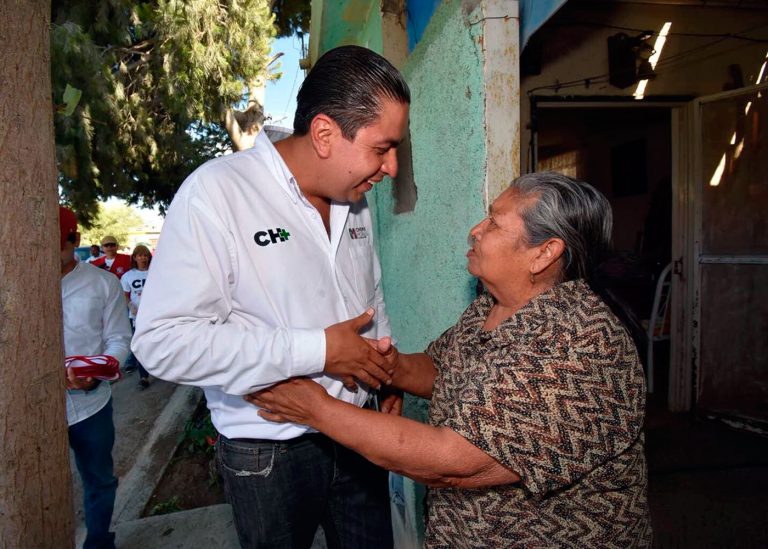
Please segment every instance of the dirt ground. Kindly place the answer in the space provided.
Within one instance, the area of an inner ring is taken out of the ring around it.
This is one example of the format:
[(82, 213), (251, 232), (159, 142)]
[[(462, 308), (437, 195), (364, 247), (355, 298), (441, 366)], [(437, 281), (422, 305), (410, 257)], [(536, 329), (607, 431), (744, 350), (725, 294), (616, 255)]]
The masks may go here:
[(142, 516), (149, 516), (163, 513), (209, 506), (225, 502), (223, 488), (213, 468), (213, 455), (199, 454), (191, 454), (181, 451), (168, 466), (164, 475), (147, 505)]
[(149, 516), (225, 503), (223, 488), (215, 467), (215, 454), (210, 444), (215, 438), (215, 433), (209, 423), (204, 420), (208, 414), (204, 398), (187, 425), (186, 436), (181, 442), (158, 485), (147, 503), (142, 516)]

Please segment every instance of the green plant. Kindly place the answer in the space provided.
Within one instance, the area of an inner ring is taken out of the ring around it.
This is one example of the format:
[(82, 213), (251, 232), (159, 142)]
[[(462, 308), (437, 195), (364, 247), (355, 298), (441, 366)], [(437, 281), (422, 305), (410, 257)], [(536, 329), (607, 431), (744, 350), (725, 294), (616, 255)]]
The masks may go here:
[(218, 434), (212, 424), (209, 411), (206, 408), (204, 413), (195, 415), (185, 423), (184, 430), (181, 435), (180, 443), (185, 450), (191, 454), (200, 453), (213, 454), (215, 450), (214, 445)]
[(168, 500), (154, 505), (151, 509), (149, 515), (151, 516), (167, 514), (180, 511), (181, 509), (180, 504), (180, 500), (179, 496), (173, 496)]

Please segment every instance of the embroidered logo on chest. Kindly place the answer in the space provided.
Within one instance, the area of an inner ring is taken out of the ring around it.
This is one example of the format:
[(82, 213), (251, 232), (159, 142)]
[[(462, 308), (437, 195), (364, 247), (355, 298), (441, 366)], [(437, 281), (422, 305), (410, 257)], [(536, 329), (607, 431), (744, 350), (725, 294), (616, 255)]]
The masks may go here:
[(363, 239), (367, 238), (367, 228), (364, 226), (360, 227), (356, 227), (348, 229), (351, 239)]
[(279, 227), (275, 229), (269, 229), (265, 231), (259, 231), (254, 234), (254, 240), (256, 244), (263, 247), (269, 245), (287, 241), (291, 235), (288, 231)]

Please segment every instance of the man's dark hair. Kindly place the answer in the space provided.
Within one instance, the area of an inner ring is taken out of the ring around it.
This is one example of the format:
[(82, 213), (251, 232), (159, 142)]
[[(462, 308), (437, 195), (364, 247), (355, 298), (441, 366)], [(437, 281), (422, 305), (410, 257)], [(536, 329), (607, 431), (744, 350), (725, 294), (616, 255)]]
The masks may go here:
[(400, 72), (382, 56), (368, 49), (357, 46), (343, 46), (327, 51), (315, 64), (301, 86), (297, 98), (297, 107), (294, 119), (294, 134), (299, 136), (308, 134), (310, 124), (314, 117), (322, 113), (332, 118), (340, 127), (343, 136), (352, 141), (359, 129), (372, 124), (380, 114), (382, 99), (386, 98), (405, 104), (410, 104), (410, 94), (408, 86)]

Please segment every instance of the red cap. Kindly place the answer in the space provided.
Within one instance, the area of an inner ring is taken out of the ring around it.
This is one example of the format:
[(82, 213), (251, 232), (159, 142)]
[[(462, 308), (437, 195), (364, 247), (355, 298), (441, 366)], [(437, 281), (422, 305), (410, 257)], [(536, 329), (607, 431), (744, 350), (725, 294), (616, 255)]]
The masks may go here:
[(60, 243), (62, 251), (64, 249), (67, 238), (70, 234), (77, 232), (77, 219), (74, 213), (70, 209), (60, 206), (59, 209)]

